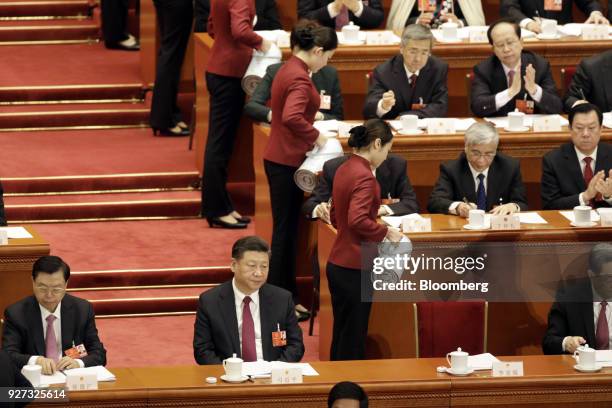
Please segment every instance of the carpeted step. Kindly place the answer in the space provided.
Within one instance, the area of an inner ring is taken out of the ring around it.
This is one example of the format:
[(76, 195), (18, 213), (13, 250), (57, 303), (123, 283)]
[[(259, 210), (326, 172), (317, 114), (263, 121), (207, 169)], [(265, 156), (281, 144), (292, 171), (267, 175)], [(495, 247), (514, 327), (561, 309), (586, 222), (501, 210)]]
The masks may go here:
[(0, 21), (0, 45), (4, 45), (15, 42), (50, 42), (73, 41), (97, 41), (99, 37), (100, 28), (97, 23), (92, 20), (67, 20), (46, 20), (26, 22), (22, 21)]
[(51, 19), (59, 17), (85, 18), (90, 17), (93, 3), (89, 0), (60, 0), (30, 1), (4, 1), (0, 2), (0, 18), (17, 17), (21, 18), (26, 17), (30, 17), (47, 18)]
[(93, 84), (71, 85), (39, 86), (0, 87), (0, 105), (27, 103), (43, 103), (72, 101), (72, 103), (84, 103), (84, 101), (91, 101), (96, 103), (129, 101), (134, 103), (143, 101), (145, 90), (142, 84), (138, 83), (121, 83), (117, 84)]

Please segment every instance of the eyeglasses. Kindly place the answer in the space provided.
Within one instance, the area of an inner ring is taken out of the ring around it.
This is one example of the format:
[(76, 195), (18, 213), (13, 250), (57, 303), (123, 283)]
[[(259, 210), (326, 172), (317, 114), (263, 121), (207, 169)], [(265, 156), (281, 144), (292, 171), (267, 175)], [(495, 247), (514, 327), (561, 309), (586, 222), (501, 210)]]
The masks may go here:
[(477, 150), (469, 150), (469, 154), (478, 159), (479, 158), (483, 157), (488, 160), (490, 160), (494, 158), (496, 154), (496, 152), (489, 152), (483, 153)]
[(39, 285), (38, 285), (34, 288), (38, 291), (42, 293), (50, 293), (54, 295), (59, 295), (65, 292), (65, 288), (61, 287), (50, 287)]

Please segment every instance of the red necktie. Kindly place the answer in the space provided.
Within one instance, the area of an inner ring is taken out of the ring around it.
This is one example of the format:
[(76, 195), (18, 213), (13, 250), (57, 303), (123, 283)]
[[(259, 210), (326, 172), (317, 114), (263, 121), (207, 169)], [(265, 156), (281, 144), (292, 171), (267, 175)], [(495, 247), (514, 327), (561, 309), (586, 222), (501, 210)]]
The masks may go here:
[(508, 73), (508, 87), (511, 87), (512, 85), (515, 73), (515, 71), (514, 70), (510, 70)]
[(601, 304), (601, 308), (597, 322), (595, 341), (596, 339), (596, 350), (609, 350), (609, 330), (608, 323), (606, 317), (606, 310), (607, 302), (602, 300)]
[(342, 28), (343, 27), (349, 23), (349, 16), (348, 9), (344, 4), (341, 9), (339, 14), (336, 16), (335, 21), (335, 25), (337, 30), (341, 30)]
[(243, 360), (248, 362), (257, 360), (255, 340), (254, 322), (249, 305), (252, 300), (249, 296), (246, 296), (243, 301), (242, 328), (242, 356)]
[(410, 77), (410, 84), (412, 89), (414, 89), (416, 85), (416, 81), (418, 77), (417, 76), (416, 74), (412, 74)]
[(45, 356), (53, 361), (57, 361), (59, 354), (57, 348), (57, 342), (53, 325), (56, 318), (54, 315), (50, 315), (46, 318), (47, 324), (45, 342)]
[[(585, 167), (583, 173), (584, 180), (585, 182), (586, 188), (588, 188), (590, 182), (593, 177), (593, 171), (591, 165), (591, 163), (593, 159), (590, 157), (586, 157), (582, 160), (585, 162)], [(594, 201), (598, 199), (597, 198), (596, 196), (595, 200), (592, 200), (587, 203), (588, 205), (592, 206), (594, 205)]]

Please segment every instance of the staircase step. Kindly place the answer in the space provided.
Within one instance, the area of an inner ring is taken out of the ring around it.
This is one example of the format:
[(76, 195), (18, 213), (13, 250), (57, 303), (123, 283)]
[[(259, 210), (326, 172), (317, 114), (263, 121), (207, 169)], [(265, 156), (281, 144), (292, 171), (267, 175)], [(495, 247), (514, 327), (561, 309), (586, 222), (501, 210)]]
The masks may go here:
[(130, 84), (94, 84), (72, 85), (38, 86), (0, 87), (0, 105), (16, 103), (71, 101), (74, 103), (83, 103), (83, 101), (95, 101), (99, 103), (103, 101), (129, 101), (138, 102), (144, 100), (144, 94), (145, 90), (142, 84), (138, 83), (132, 83)]
[(11, 17), (81, 17), (85, 18), (91, 15), (92, 3), (88, 0), (48, 0), (46, 1), (6, 1), (0, 2), (0, 16), (4, 18)]
[(0, 21), (0, 46), (4, 42), (28, 42), (77, 40), (90, 41), (95, 41), (99, 39), (100, 28), (93, 20), (60, 20), (48, 21), (44, 20), (40, 21), (25, 22), (21, 21)]

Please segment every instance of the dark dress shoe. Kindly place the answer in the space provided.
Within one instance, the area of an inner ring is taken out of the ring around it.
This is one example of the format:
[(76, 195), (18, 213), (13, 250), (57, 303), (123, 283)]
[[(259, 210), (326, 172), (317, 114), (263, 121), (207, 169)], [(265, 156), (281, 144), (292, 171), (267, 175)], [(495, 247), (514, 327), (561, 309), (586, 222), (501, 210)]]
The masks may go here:
[(179, 137), (187, 136), (191, 133), (189, 129), (177, 128), (179, 129), (178, 131), (176, 127), (175, 128), (171, 128), (161, 129), (153, 128), (153, 132), (154, 136)]
[(106, 48), (111, 49), (119, 50), (132, 51), (139, 51), (140, 49), (140, 45), (137, 41), (136, 43), (130, 45), (126, 45), (119, 43), (105, 43)]
[(210, 228), (217, 227), (219, 227), (229, 229), (243, 229), (247, 227), (247, 224), (239, 222), (235, 223), (229, 223), (220, 219), (217, 217), (208, 217), (206, 218)]
[(236, 218), (236, 220), (240, 222), (245, 224), (249, 224), (252, 221), (250, 217), (246, 216), (241, 216), (240, 218)]

